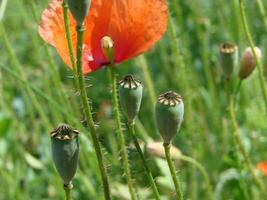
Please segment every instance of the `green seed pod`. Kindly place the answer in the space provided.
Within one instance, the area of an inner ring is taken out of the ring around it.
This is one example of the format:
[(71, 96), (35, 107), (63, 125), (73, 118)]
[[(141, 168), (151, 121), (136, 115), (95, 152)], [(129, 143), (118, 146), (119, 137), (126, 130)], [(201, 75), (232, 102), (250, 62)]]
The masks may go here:
[(88, 14), (91, 2), (91, 0), (65, 0), (67, 3), (72, 14), (78, 25), (82, 25), (85, 18)]
[(54, 129), (51, 133), (51, 140), (52, 154), (53, 158), (56, 168), (64, 183), (66, 185), (70, 184), (72, 179), (74, 176), (76, 172), (78, 161), (79, 150), (78, 135), (78, 131), (65, 124), (63, 124), (58, 126), (58, 128)]
[(121, 107), (129, 122), (131, 122), (134, 120), (138, 113), (139, 112), (142, 98), (142, 92), (143, 88), (141, 82), (135, 79), (130, 75), (126, 75), (123, 80), (119, 81), (119, 96)]
[(228, 80), (232, 74), (236, 65), (237, 65), (238, 57), (238, 49), (236, 45), (228, 43), (224, 43), (220, 45), (220, 59), (221, 65), (225, 79)]
[(184, 106), (182, 98), (180, 95), (174, 92), (170, 91), (160, 95), (157, 102), (156, 107), (156, 120), (158, 129), (163, 139), (165, 144), (169, 144), (174, 136), (179, 131), (181, 124), (183, 120), (184, 110)]
[[(256, 66), (256, 62), (254, 58), (253, 53), (250, 47), (247, 47), (244, 52), (240, 61), (239, 78), (243, 80), (244, 79), (246, 78), (252, 73)], [(262, 54), (261, 50), (257, 47), (254, 47), (256, 54), (257, 58), (260, 60), (262, 58)]]

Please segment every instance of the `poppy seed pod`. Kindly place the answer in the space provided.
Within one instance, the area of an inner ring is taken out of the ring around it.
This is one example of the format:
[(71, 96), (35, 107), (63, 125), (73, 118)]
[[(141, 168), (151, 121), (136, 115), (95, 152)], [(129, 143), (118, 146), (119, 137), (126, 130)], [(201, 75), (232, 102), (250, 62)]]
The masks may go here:
[(121, 107), (129, 122), (133, 122), (133, 121), (137, 115), (140, 109), (141, 102), (142, 98), (142, 92), (143, 88), (141, 82), (135, 79), (130, 75), (126, 75), (120, 82), (119, 80), (119, 98), (121, 106)]
[(178, 94), (174, 92), (170, 91), (163, 94), (159, 95), (158, 100), (156, 106), (156, 120), (158, 129), (163, 139), (165, 144), (169, 144), (179, 129), (183, 120), (184, 110), (184, 106), (182, 98), (179, 94)]
[(79, 150), (78, 135), (78, 131), (65, 124), (61, 124), (49, 134), (51, 134), (51, 140), (52, 154), (53, 158), (56, 168), (64, 183), (64, 185), (69, 185), (76, 172), (78, 161)]
[(65, 0), (67, 3), (72, 14), (78, 25), (82, 25), (85, 18), (88, 14), (91, 2), (91, 0)]
[(225, 79), (230, 79), (230, 77), (233, 72), (234, 68), (237, 64), (238, 56), (238, 49), (236, 45), (229, 43), (224, 43), (220, 45), (220, 62), (223, 72)]
[[(256, 66), (256, 62), (253, 55), (252, 49), (249, 47), (247, 48), (246, 48), (244, 52), (240, 61), (239, 77), (240, 79), (244, 79), (246, 78), (252, 73)], [(257, 47), (254, 47), (256, 54), (257, 58), (260, 60), (262, 58), (262, 54), (261, 50)]]

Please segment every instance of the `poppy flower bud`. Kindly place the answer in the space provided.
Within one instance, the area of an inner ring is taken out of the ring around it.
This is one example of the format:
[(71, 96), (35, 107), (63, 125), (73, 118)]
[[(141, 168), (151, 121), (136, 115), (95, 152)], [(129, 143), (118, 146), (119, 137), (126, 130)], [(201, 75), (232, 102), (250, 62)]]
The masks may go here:
[(184, 110), (184, 106), (182, 98), (179, 94), (178, 94), (174, 92), (170, 91), (163, 94), (159, 95), (158, 100), (156, 106), (156, 120), (158, 129), (163, 139), (165, 144), (169, 144), (173, 138), (180, 128), (181, 124), (183, 120)]
[(65, 124), (61, 124), (49, 134), (51, 134), (51, 140), (52, 154), (53, 158), (56, 168), (64, 183), (64, 185), (69, 185), (76, 172), (78, 161), (79, 150), (78, 135), (78, 131)]
[(137, 115), (140, 109), (141, 102), (142, 98), (142, 94), (143, 88), (141, 82), (135, 79), (130, 75), (126, 75), (120, 82), (119, 80), (119, 98), (121, 106), (121, 107), (129, 122), (133, 122), (133, 121)]
[(224, 75), (225, 79), (227, 79), (228, 80), (233, 72), (235, 65), (236, 67), (238, 56), (238, 49), (236, 45), (228, 43), (224, 43), (220, 45), (220, 59), (221, 65)]
[(113, 63), (114, 61), (114, 43), (111, 37), (107, 36), (104, 36), (101, 40), (101, 47), (104, 55), (107, 60), (108, 58), (108, 62), (109, 62)]
[(91, 0), (64, 0), (66, 1), (73, 16), (77, 23), (77, 24), (81, 26), (83, 23), (85, 18), (88, 14), (91, 2)]
[[(246, 78), (252, 73), (256, 66), (256, 62), (253, 56), (253, 53), (251, 48), (249, 47), (247, 48), (246, 48), (244, 52), (240, 61), (239, 77), (240, 79), (244, 79)], [(257, 47), (254, 47), (256, 54), (257, 58), (260, 60), (262, 58), (262, 54), (261, 50)]]

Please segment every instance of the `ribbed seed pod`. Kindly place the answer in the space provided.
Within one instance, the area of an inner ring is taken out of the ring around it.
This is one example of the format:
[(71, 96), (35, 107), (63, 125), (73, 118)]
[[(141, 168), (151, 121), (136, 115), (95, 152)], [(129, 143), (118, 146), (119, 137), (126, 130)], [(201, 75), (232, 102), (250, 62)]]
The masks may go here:
[(78, 25), (82, 25), (85, 18), (88, 14), (91, 2), (91, 0), (65, 0), (67, 3), (72, 14)]
[(163, 139), (165, 144), (169, 144), (175, 135), (179, 130), (182, 122), (183, 120), (184, 110), (184, 106), (182, 98), (179, 94), (178, 94), (174, 92), (170, 91), (163, 94), (159, 95), (158, 100), (156, 104), (156, 120), (158, 129)]
[[(253, 55), (252, 49), (249, 47), (247, 48), (246, 48), (244, 52), (240, 61), (239, 77), (240, 79), (244, 79), (246, 78), (252, 73), (256, 66), (256, 62)], [(256, 54), (257, 58), (260, 60), (262, 58), (262, 54), (261, 50), (257, 47), (254, 47)]]
[(237, 64), (238, 58), (238, 49), (236, 45), (229, 43), (224, 43), (220, 45), (220, 61), (221, 67), (223, 71), (225, 79), (230, 79), (230, 77), (232, 74), (234, 69)]
[(139, 112), (142, 98), (142, 94), (143, 88), (141, 82), (133, 78), (132, 75), (127, 75), (120, 81), (119, 82), (119, 98), (121, 107), (129, 122), (131, 122), (134, 120), (138, 113)]
[(49, 134), (51, 134), (51, 140), (52, 154), (53, 158), (56, 168), (64, 183), (64, 185), (69, 185), (76, 172), (78, 162), (79, 150), (78, 135), (78, 131), (65, 124), (61, 124)]

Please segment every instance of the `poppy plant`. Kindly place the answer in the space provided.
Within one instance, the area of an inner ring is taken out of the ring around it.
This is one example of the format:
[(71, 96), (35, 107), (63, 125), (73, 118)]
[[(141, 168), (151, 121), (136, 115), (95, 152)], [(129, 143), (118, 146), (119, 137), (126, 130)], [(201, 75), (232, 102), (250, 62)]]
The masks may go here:
[(266, 177), (267, 175), (267, 162), (259, 162), (257, 165), (257, 169), (262, 172)]
[[(162, 36), (166, 30), (168, 10), (165, 0), (93, 0), (90, 7), (89, 14), (84, 21), (85, 31), (83, 49), (83, 73), (86, 74), (101, 68), (109, 63), (102, 51), (101, 46), (101, 39), (106, 36), (109, 36), (114, 42), (114, 62), (117, 64), (136, 56), (146, 51), (154, 45)], [(71, 68), (71, 62), (65, 33), (62, 4), (63, 0), (51, 0), (48, 8), (44, 10), (38, 30), (40, 35), (46, 42), (55, 47), (64, 62)], [(69, 23), (72, 41), (74, 48), (76, 48), (77, 42), (77, 35), (75, 29), (76, 23), (69, 12)]]

